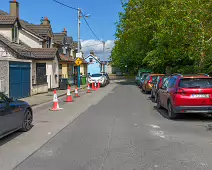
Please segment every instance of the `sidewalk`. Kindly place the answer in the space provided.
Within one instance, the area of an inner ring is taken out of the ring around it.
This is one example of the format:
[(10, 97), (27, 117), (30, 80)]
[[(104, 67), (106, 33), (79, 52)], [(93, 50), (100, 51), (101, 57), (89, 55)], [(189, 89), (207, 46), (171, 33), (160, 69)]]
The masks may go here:
[[(48, 93), (44, 93), (35, 95), (29, 97), (23, 98), (20, 100), (25, 101), (31, 105), (32, 107), (37, 106), (41, 104), (43, 104), (53, 100), (53, 91), (49, 91)], [(67, 92), (67, 90), (57, 90), (57, 96), (60, 97), (65, 96)], [(71, 88), (71, 92), (74, 92), (75, 88), (75, 86), (72, 86)], [(81, 85), (81, 89), (82, 89), (88, 86), (86, 85)]]

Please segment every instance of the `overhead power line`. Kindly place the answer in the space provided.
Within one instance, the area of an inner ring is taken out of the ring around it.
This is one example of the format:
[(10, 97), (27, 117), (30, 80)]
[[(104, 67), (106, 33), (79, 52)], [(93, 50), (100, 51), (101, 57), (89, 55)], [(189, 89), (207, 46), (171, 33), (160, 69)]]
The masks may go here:
[(89, 24), (87, 20), (86, 21), (86, 17), (82, 12), (82, 16), (86, 23), (86, 24), (95, 37), (96, 39), (102, 42), (97, 36), (92, 29)]
[(56, 0), (52, 0), (55, 2), (61, 5), (69, 8), (75, 10), (79, 10), (77, 8), (73, 7), (70, 6)]
[[(87, 20), (86, 21), (86, 16), (81, 12), (83, 11), (80, 11), (84, 20), (85, 20), (85, 22), (88, 27), (97, 40), (100, 40), (98, 41), (102, 42), (97, 36), (93, 30), (90, 26)], [(74, 7), (72, 7), (63, 3), (56, 0), (52, 0), (55, 2), (63, 6), (67, 7), (71, 9), (79, 11), (77, 10), (80, 10)]]

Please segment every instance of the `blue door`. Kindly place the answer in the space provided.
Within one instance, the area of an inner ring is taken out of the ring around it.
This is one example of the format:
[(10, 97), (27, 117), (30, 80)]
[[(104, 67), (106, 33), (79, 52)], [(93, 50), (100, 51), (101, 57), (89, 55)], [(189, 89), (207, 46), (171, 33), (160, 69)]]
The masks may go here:
[(31, 86), (30, 79), (30, 63), (16, 62), (10, 62), (10, 66), (9, 79), (10, 83), (9, 90), (10, 97), (13, 97), (17, 99), (26, 97), (30, 96), (30, 84)]

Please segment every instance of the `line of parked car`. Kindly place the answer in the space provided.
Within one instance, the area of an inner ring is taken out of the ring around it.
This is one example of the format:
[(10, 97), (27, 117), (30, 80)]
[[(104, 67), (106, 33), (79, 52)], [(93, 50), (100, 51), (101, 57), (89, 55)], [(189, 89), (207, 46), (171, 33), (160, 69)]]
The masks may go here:
[(157, 109), (165, 108), (167, 111), (169, 119), (174, 119), (181, 113), (193, 113), (212, 114), (212, 77), (206, 74), (195, 74), (187, 75), (177, 74), (167, 75), (161, 74), (143, 73), (138, 77), (140, 78), (136, 77), (136, 83), (140, 86), (141, 90), (146, 94), (151, 94), (153, 101), (157, 103)]
[(102, 73), (98, 73), (92, 74), (88, 76), (88, 83), (90, 84), (94, 83), (98, 83), (99, 82), (101, 87), (103, 87), (109, 84), (110, 82), (110, 78), (108, 74), (104, 72)]

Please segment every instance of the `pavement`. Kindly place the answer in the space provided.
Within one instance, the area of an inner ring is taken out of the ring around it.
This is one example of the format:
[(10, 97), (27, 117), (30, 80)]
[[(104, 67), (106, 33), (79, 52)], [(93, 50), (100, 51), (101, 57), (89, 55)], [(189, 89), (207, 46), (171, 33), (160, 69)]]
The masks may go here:
[(76, 99), (75, 103), (69, 105), (65, 103), (60, 106), (64, 108), (61, 112), (50, 112), (45, 108), (36, 108), (35, 125), (32, 130), (4, 143), (0, 144), (1, 153), (0, 166), (0, 170), (8, 170), (15, 166), (14, 170), (107, 170), (212, 170), (212, 141), (211, 122), (212, 118), (204, 115), (195, 114), (189, 115), (181, 115), (176, 121), (166, 119), (167, 113), (164, 109), (156, 110), (156, 104), (152, 102), (148, 95), (141, 93), (139, 88), (130, 82), (116, 82), (91, 94), (81, 94), (81, 99)]
[[(33, 107), (39, 106), (39, 105), (47, 103), (52, 101), (53, 99), (53, 91), (49, 91), (46, 93), (38, 94), (28, 97), (20, 99), (24, 101), (25, 101), (31, 105)], [(57, 90), (57, 96), (60, 97), (65, 96), (67, 92), (67, 90)], [(74, 92), (75, 88), (75, 86), (71, 86), (71, 92)], [(88, 85), (81, 85), (81, 89), (85, 88)]]

